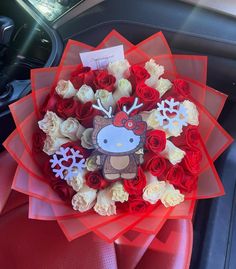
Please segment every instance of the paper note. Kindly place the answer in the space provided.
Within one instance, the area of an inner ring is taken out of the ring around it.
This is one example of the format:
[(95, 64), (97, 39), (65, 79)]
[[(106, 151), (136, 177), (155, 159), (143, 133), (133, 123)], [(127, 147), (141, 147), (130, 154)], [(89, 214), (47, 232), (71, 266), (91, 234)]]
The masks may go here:
[(80, 56), (83, 66), (87, 66), (92, 67), (90, 68), (94, 70), (99, 69), (106, 69), (109, 63), (124, 59), (124, 52), (123, 45), (119, 45), (117, 46), (116, 46), (99, 50), (97, 50), (89, 52), (80, 53)]

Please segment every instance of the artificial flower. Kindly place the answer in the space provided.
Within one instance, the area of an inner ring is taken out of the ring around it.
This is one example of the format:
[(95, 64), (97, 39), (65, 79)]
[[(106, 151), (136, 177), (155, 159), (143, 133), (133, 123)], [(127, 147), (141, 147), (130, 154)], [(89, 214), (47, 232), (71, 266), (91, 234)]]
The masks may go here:
[(99, 171), (95, 171), (93, 172), (89, 171), (85, 176), (86, 184), (90, 187), (96, 189), (102, 189), (106, 188), (109, 184), (104, 178)]
[(113, 99), (117, 102), (120, 98), (125, 97), (129, 97), (132, 93), (132, 86), (130, 82), (128, 81), (130, 80), (124, 79), (120, 79), (117, 84), (117, 87), (113, 94)]
[(82, 103), (85, 103), (90, 101), (93, 102), (95, 98), (94, 96), (94, 92), (93, 89), (89, 86), (85, 84), (83, 84), (79, 89), (77, 93), (76, 94), (77, 99)]
[(165, 149), (161, 152), (160, 151), (160, 155), (167, 159), (174, 165), (181, 162), (185, 155), (185, 151), (182, 150), (174, 145), (171, 141), (167, 140)]
[(107, 69), (109, 73), (109, 74), (113, 75), (116, 79), (116, 81), (118, 81), (124, 78), (128, 78), (130, 74), (129, 69), (130, 65), (128, 61), (125, 59), (123, 59), (121, 60), (109, 63)]
[(110, 105), (112, 107), (114, 107), (115, 103), (115, 101), (114, 101), (112, 93), (104, 89), (99, 89), (101, 90), (97, 90), (95, 94), (95, 99), (100, 99), (100, 100), (102, 104), (105, 109), (109, 109)]
[(146, 149), (152, 151), (152, 152), (157, 154), (165, 149), (166, 145), (166, 135), (164, 131), (158, 130), (149, 130), (151, 131), (147, 131), (146, 136), (145, 145)]
[(108, 73), (106, 70), (101, 70), (103, 71), (98, 71), (94, 80), (94, 84), (97, 90), (98, 89), (103, 89), (109, 92), (113, 92), (116, 80), (116, 79), (113, 75), (109, 74)]
[(93, 144), (92, 138), (93, 128), (87, 128), (87, 130), (86, 128), (82, 134), (81, 139), (81, 144), (84, 148), (89, 149), (93, 149), (95, 148)]
[(38, 122), (38, 125), (41, 130), (46, 134), (53, 137), (63, 137), (61, 133), (60, 132), (60, 126), (63, 121), (60, 117), (58, 117), (56, 113), (49, 111), (48, 110), (46, 114), (45, 114), (43, 119)]
[(122, 203), (126, 201), (128, 201), (129, 193), (125, 191), (123, 184), (121, 182), (117, 181), (118, 182), (113, 183), (110, 189), (110, 190), (112, 194), (112, 200), (116, 202), (120, 202)]
[(166, 207), (172, 207), (177, 205), (184, 201), (184, 195), (180, 193), (180, 191), (174, 188), (172, 184), (167, 183), (167, 186), (165, 191), (161, 198), (161, 200), (162, 204)]
[(158, 80), (155, 86), (155, 88), (159, 93), (161, 98), (168, 90), (170, 90), (172, 87), (172, 83), (167, 79), (162, 78), (158, 79)]
[(44, 142), (43, 151), (44, 152), (48, 155), (52, 155), (53, 154), (57, 151), (58, 151), (60, 147), (64, 144), (69, 142), (70, 140), (64, 137), (55, 137), (47, 136)]
[(137, 175), (135, 179), (124, 179), (123, 182), (124, 187), (125, 191), (129, 193), (129, 195), (137, 195), (142, 194), (143, 189), (146, 185), (146, 178), (144, 173), (141, 167), (138, 167)]
[(77, 119), (70, 117), (61, 123), (60, 128), (60, 132), (64, 137), (68, 138), (72, 141), (74, 141), (78, 140), (79, 137), (80, 139), (81, 134), (85, 129), (79, 122)]
[(90, 210), (95, 204), (96, 200), (97, 192), (95, 189), (91, 188), (86, 185), (85, 185), (73, 196), (72, 201), (72, 205), (74, 210), (79, 210), (77, 211), (84, 212)]
[(99, 190), (97, 197), (97, 201), (94, 207), (94, 210), (100, 215), (104, 216), (108, 216), (115, 215), (116, 213), (116, 208), (115, 201), (112, 200), (112, 193), (110, 190), (110, 188), (107, 188), (103, 190)]
[(147, 180), (147, 184), (143, 190), (143, 194), (142, 196), (144, 200), (149, 202), (151, 204), (156, 204), (159, 199), (161, 198), (165, 191), (166, 187), (166, 182), (164, 181), (160, 181), (154, 176), (151, 173), (147, 172), (145, 173)]
[(187, 112), (187, 123), (193, 125), (197, 125), (195, 126), (199, 125), (199, 115), (196, 105), (192, 102), (188, 101), (190, 100), (186, 100), (182, 103), (185, 108)]
[(71, 98), (75, 96), (77, 91), (76, 90), (70, 80), (59, 80), (59, 82), (58, 82), (56, 87), (55, 90), (58, 95), (64, 99), (69, 98)]

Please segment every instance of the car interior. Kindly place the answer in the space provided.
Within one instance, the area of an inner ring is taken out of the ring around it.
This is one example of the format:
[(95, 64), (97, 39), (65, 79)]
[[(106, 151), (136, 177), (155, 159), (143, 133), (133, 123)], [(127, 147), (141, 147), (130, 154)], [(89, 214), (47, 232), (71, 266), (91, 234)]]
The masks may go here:
[[(156, 32), (162, 31), (167, 39), (173, 53), (178, 54), (186, 54), (203, 55), (208, 57), (207, 78), (207, 84), (223, 93), (227, 94), (228, 98), (219, 119), (220, 124), (235, 140), (236, 136), (236, 78), (235, 74), (236, 66), (236, 16), (217, 10), (209, 9), (209, 7), (196, 5), (195, 1), (159, 0), (109, 0), (105, 1), (99, 0), (9, 0), (0, 2), (0, 124), (1, 128), (0, 137), (1, 144), (15, 127), (9, 111), (8, 105), (30, 93), (30, 70), (36, 68), (55, 66), (59, 64), (65, 45), (69, 39), (77, 40), (96, 47), (113, 28), (133, 43), (136, 44)], [(236, 143), (234, 142), (229, 149), (225, 151), (215, 163), (216, 168), (225, 188), (226, 195), (220, 198), (199, 201), (196, 207), (194, 222), (194, 240), (191, 264), (190, 269), (236, 268), (236, 213)], [(2, 145), (0, 151), (4, 151)]]

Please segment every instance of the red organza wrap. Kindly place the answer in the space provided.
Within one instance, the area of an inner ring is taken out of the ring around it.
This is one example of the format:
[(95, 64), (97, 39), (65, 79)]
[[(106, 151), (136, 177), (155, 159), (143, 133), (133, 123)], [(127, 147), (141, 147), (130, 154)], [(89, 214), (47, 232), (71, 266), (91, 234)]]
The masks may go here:
[[(112, 242), (118, 239), (125, 244), (138, 246), (143, 244), (147, 235), (156, 235), (167, 219), (191, 219), (192, 217), (196, 200), (220, 196), (224, 194), (224, 189), (215, 168), (213, 163), (219, 156), (233, 141), (229, 134), (220, 126), (217, 120), (226, 100), (227, 96), (211, 88), (206, 85), (207, 67), (207, 56), (173, 55), (161, 31), (153, 35), (136, 45), (132, 44), (113, 29), (96, 48), (92, 47), (80, 42), (69, 40), (66, 47), (59, 66), (48, 68), (35, 69), (31, 71), (32, 93), (11, 105), (10, 109), (17, 127), (4, 143), (5, 147), (18, 164), (14, 178), (12, 188), (29, 196), (29, 218), (41, 220), (52, 220), (57, 222), (65, 234), (68, 240), (72, 240), (90, 232), (93, 232), (108, 242)], [(37, 129), (37, 122), (41, 115), (39, 110), (48, 94), (53, 90), (60, 79), (69, 80), (71, 74), (81, 62), (79, 53), (118, 45), (123, 44), (125, 52), (125, 57), (131, 65), (137, 63), (143, 63), (152, 58), (159, 64), (165, 67), (165, 78), (172, 80), (178, 78), (186, 80), (190, 85), (192, 101), (197, 105), (200, 117), (199, 129), (201, 136), (201, 149), (203, 153), (203, 159), (201, 163), (201, 173), (199, 177), (197, 190), (186, 195), (184, 202), (173, 208), (165, 208), (162, 204), (155, 207), (153, 211), (141, 214), (120, 213), (114, 216), (101, 216), (92, 212), (82, 214), (72, 209), (69, 205), (62, 201), (49, 185), (42, 172), (32, 156), (32, 135)], [(135, 239), (131, 235), (135, 233)]]

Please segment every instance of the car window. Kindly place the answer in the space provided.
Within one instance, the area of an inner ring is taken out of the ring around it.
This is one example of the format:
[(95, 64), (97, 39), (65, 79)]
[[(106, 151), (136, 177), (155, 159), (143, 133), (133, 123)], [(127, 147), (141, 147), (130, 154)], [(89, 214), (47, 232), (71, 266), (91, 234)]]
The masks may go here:
[(74, 6), (84, 1), (85, 0), (26, 0), (29, 2), (49, 21), (53, 21), (55, 20), (66, 12)]

